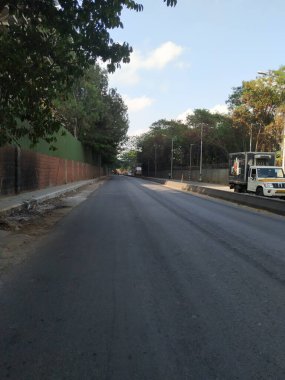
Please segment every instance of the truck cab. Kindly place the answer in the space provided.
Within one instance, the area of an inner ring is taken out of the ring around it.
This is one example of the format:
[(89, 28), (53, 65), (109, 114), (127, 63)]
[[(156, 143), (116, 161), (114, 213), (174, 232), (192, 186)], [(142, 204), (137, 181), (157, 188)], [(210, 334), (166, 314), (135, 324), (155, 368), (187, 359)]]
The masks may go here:
[(271, 166), (251, 166), (249, 169), (247, 185), (247, 192), (254, 192), (256, 195), (272, 197), (285, 197), (285, 178), (283, 170), (281, 167)]

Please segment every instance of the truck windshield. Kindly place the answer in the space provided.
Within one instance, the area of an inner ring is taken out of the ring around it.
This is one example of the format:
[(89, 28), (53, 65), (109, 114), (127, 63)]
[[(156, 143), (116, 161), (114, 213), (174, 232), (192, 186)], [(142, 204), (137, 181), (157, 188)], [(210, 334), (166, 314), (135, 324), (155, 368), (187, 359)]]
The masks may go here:
[(282, 168), (258, 168), (257, 171), (258, 177), (261, 178), (284, 178), (284, 173)]

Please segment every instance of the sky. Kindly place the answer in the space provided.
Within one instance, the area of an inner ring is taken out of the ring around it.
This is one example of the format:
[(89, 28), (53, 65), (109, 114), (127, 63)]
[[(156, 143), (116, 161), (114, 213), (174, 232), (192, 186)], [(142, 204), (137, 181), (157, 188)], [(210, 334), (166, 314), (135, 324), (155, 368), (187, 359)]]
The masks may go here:
[(128, 42), (133, 48), (130, 64), (124, 64), (113, 74), (109, 76), (109, 86), (118, 90), (127, 105), (130, 124), (128, 136), (141, 134), (148, 131), (151, 124), (161, 119), (184, 119), (187, 114), (198, 108), (205, 108), (212, 111), (227, 112), (226, 101), (234, 88), (241, 85), (243, 81), (255, 79), (260, 71), (274, 70), (285, 64), (285, 52), (284, 48), (285, 34), (285, 0), (179, 0), (176, 7), (167, 7), (163, 0), (140, 0), (144, 7), (143, 12), (124, 10), (122, 14), (123, 29), (117, 29), (110, 32), (112, 38), (119, 42)]

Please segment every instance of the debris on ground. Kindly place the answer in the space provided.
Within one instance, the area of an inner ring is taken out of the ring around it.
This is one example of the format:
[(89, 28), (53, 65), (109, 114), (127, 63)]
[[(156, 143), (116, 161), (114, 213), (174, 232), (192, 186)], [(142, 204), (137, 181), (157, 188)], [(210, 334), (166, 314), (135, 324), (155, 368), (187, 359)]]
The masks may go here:
[(0, 230), (11, 231), (18, 231), (22, 229), (25, 225), (29, 223), (34, 223), (38, 219), (45, 216), (49, 213), (56, 209), (61, 208), (61, 201), (58, 197), (41, 203), (35, 202), (29, 203), (21, 209), (12, 211), (7, 215), (0, 217)]
[(15, 210), (0, 216), (0, 285), (2, 277), (7, 275), (14, 266), (22, 263), (36, 252), (36, 247), (47, 234), (53, 229), (57, 222), (83, 201), (100, 186), (105, 182), (101, 181), (97, 183), (90, 184), (56, 198), (49, 199), (43, 202), (39, 202), (35, 201), (26, 203), (21, 209)]

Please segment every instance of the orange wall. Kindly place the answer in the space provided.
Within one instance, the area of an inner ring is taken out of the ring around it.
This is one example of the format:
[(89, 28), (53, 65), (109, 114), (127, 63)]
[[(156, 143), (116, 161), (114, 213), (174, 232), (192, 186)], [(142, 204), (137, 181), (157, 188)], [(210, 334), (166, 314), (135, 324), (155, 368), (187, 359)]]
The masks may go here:
[(51, 186), (61, 185), (67, 183), (94, 178), (104, 174), (102, 169), (100, 173), (99, 167), (85, 163), (46, 155), (9, 146), (0, 148), (0, 194), (12, 194), (16, 192), (26, 191), (44, 188)]

